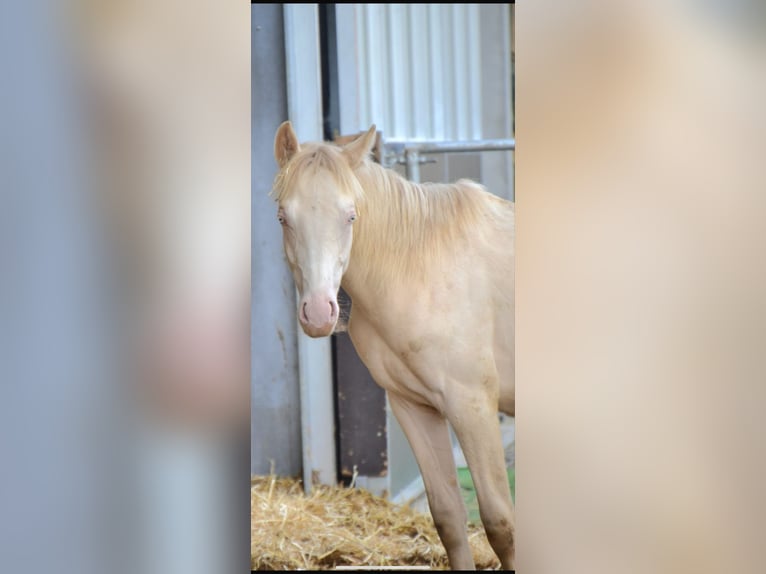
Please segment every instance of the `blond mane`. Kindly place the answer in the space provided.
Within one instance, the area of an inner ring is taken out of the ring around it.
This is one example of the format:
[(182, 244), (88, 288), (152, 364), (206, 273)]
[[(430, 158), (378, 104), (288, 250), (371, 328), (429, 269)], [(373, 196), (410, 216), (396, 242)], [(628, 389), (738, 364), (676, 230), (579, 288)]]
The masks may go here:
[[(383, 286), (390, 281), (397, 282), (403, 279), (427, 281), (434, 269), (445, 269), (466, 246), (481, 243), (484, 250), (488, 249), (499, 264), (505, 260), (512, 246), (513, 220), (512, 204), (490, 194), (480, 184), (464, 179), (451, 184), (433, 183), (417, 183), (409, 181), (391, 169), (387, 169), (367, 159), (355, 172), (364, 192), (363, 200), (357, 207), (362, 224), (355, 232), (352, 253), (356, 252), (357, 273), (366, 279), (368, 284)], [(498, 241), (506, 231), (508, 235), (508, 242)]]

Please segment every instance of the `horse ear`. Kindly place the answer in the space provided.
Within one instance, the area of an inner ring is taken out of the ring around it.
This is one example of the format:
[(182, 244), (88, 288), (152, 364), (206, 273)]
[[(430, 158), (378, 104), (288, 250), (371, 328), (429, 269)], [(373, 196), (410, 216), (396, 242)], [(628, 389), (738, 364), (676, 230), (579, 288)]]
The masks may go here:
[(278, 128), (275, 136), (274, 147), (274, 153), (276, 161), (280, 168), (284, 166), (300, 149), (299, 143), (290, 121), (285, 121)]
[(360, 164), (369, 154), (374, 146), (376, 135), (376, 125), (372, 124), (368, 131), (352, 142), (346, 145), (343, 149), (351, 167), (354, 168)]

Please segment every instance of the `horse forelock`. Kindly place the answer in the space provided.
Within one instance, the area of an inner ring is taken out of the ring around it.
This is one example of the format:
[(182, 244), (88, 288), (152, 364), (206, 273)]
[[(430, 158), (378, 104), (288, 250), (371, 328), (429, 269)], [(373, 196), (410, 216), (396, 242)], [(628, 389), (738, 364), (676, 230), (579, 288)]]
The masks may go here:
[(276, 175), (270, 196), (279, 202), (288, 199), (306, 187), (303, 183), (305, 179), (315, 179), (319, 173), (329, 174), (334, 180), (337, 185), (334, 189), (337, 193), (351, 197), (356, 201), (361, 198), (362, 189), (340, 148), (332, 144), (324, 143), (306, 143), (287, 163)]

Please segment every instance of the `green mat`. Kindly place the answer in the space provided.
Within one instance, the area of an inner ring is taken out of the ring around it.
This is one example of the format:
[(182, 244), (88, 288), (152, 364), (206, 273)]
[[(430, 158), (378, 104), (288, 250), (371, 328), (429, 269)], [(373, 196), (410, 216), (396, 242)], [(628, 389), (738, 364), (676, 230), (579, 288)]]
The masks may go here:
[[(470, 522), (475, 523), (480, 523), (480, 518), (476, 493), (472, 478), (468, 467), (458, 468), (458, 479), (468, 513)], [(508, 479), (511, 493), (515, 503), (515, 469), (508, 469)]]

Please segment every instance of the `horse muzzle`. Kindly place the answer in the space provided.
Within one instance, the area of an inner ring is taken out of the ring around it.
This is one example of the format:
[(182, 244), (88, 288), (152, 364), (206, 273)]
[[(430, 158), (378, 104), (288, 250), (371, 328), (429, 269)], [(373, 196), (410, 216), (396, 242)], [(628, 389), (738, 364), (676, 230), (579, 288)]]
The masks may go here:
[(304, 332), (309, 336), (315, 338), (328, 336), (332, 334), (338, 319), (339, 314), (337, 302), (335, 298), (326, 294), (313, 294), (302, 298), (299, 307), (299, 321)]

